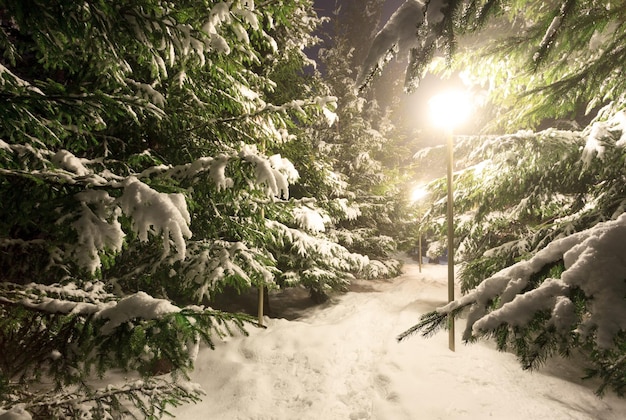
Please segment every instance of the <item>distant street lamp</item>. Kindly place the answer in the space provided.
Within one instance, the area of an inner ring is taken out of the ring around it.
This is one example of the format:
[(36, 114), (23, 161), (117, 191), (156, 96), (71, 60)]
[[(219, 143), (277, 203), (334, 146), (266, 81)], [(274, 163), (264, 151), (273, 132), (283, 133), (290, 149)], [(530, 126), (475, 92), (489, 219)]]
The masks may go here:
[[(422, 226), (422, 222), (420, 218), (419, 232), (418, 235), (418, 263), (419, 271), (421, 274), (422, 268)], [(428, 195), (428, 191), (423, 187), (419, 187), (414, 189), (412, 195), (412, 203), (417, 203), (427, 195)]]
[[(432, 97), (429, 103), (431, 113), (431, 117), (434, 124), (445, 131), (447, 142), (447, 238), (448, 268), (448, 302), (454, 301), (454, 231), (453, 208), (453, 133), (454, 129), (468, 117), (470, 112), (470, 108), (468, 98), (463, 93), (456, 91), (448, 91)], [(454, 316), (448, 315), (449, 337), (449, 349), (455, 352), (455, 343)]]

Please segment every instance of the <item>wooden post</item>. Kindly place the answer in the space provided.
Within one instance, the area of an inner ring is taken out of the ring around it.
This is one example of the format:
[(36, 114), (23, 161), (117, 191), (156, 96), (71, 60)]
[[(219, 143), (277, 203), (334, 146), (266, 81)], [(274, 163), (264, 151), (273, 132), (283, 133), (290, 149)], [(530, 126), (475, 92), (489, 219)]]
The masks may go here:
[(258, 290), (258, 325), (262, 327), (264, 324), (263, 314), (264, 312), (264, 287), (261, 285), (259, 285)]
[[(451, 90), (435, 96), (429, 102), (431, 110), (431, 116), (436, 126), (446, 129), (447, 145), (447, 186), (448, 190), (447, 207), (447, 227), (448, 249), (448, 302), (454, 301), (454, 230), (453, 207), (454, 203), (453, 194), (453, 130), (468, 117), (471, 111), (471, 103), (467, 95), (461, 92)], [(449, 340), (449, 347), (451, 351), (455, 350), (454, 318), (450, 313), (448, 316)]]
[[(447, 162), (447, 188), (448, 192), (447, 201), (447, 236), (448, 242), (447, 246), (448, 254), (448, 302), (454, 301), (454, 231), (453, 208), (453, 133), (451, 129), (447, 129), (447, 147), (448, 151)], [(449, 340), (449, 349), (455, 352), (455, 338), (454, 317), (448, 314)]]
[[(264, 284), (259, 283), (258, 288), (258, 325), (261, 327), (265, 326), (264, 325), (264, 288), (265, 290)], [(261, 208), (260, 214), (262, 219), (264, 219), (264, 208)]]
[[(262, 328), (264, 325), (264, 288), (265, 290), (264, 284), (259, 283), (258, 288), (258, 325)], [(263, 139), (260, 146), (260, 151), (265, 154), (265, 143)], [(260, 214), (263, 221), (264, 219), (264, 209), (262, 206)]]

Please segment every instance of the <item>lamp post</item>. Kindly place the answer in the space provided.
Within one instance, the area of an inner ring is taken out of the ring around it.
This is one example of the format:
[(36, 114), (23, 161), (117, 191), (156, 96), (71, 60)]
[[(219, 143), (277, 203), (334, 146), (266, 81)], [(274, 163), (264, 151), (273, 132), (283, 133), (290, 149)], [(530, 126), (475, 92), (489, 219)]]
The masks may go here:
[[(453, 207), (453, 134), (454, 128), (466, 119), (469, 114), (469, 103), (467, 97), (460, 92), (454, 91), (448, 91), (432, 97), (429, 103), (431, 111), (431, 117), (435, 125), (441, 128), (445, 131), (447, 147), (447, 242), (448, 264), (448, 302), (454, 301), (454, 230)], [(455, 352), (455, 330), (454, 317), (450, 314), (448, 318), (449, 340), (449, 349)]]

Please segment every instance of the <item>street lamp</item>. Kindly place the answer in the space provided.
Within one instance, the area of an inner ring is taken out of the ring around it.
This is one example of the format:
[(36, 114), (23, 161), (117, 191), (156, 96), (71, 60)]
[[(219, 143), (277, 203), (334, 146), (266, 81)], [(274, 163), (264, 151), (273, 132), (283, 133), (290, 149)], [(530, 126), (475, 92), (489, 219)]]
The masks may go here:
[[(447, 236), (448, 270), (448, 302), (454, 301), (454, 232), (453, 209), (453, 130), (469, 116), (470, 110), (469, 100), (463, 93), (456, 91), (448, 91), (432, 97), (429, 103), (431, 113), (431, 117), (434, 124), (445, 131), (447, 142)], [(449, 349), (455, 352), (454, 316), (448, 315), (449, 337)]]
[[(427, 195), (428, 195), (428, 190), (424, 187), (419, 187), (413, 190), (411, 200), (412, 198), (412, 203), (417, 203)], [(419, 230), (418, 237), (418, 263), (419, 271), (421, 274), (422, 268), (422, 221), (420, 220)]]

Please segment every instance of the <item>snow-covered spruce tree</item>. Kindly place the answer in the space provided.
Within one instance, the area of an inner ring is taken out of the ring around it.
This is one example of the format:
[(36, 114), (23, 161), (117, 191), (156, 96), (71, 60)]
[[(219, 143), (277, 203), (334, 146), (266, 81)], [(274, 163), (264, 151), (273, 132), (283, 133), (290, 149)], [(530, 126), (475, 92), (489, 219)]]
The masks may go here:
[[(199, 305), (211, 300), (216, 290), (229, 285), (239, 290), (278, 284), (277, 258), (269, 244), (278, 244), (282, 253), (330, 264), (336, 274), (362, 270), (370, 260), (329, 241), (317, 238), (299, 226), (320, 215), (303, 200), (289, 200), (289, 184), (298, 178), (293, 164), (273, 151), (290, 142), (293, 122), (332, 114), (334, 97), (304, 97), (275, 104), (268, 99), (278, 86), (271, 70), (300, 56), (317, 21), (310, 0), (256, 3), (252, 1), (188, 1), (134, 0), (110, 3), (63, 0), (23, 2), (0, 1), (0, 196), (0, 311), (0, 407), (25, 410), (37, 418), (100, 417), (128, 414), (161, 417), (169, 405), (197, 399), (202, 391), (184, 381), (200, 344), (243, 329), (248, 317), (224, 313)], [(88, 381), (95, 374), (104, 375), (113, 368), (122, 368), (147, 378), (98, 390)], [(150, 375), (172, 371), (172, 375), (155, 378)], [(291, 282), (303, 281), (292, 274)]]
[[(288, 193), (289, 201), (281, 200), (264, 206), (265, 218), (270, 220), (268, 227), (271, 234), (263, 237), (261, 246), (273, 257), (275, 270), (274, 284), (268, 285), (283, 287), (302, 285), (309, 289), (314, 299), (325, 300), (331, 290), (344, 290), (353, 276), (368, 277), (377, 277), (389, 275), (385, 265), (376, 259), (380, 255), (372, 255), (349, 248), (340, 243), (332, 233), (333, 218), (345, 219), (352, 216), (353, 210), (339, 196), (346, 193), (346, 185), (338, 179), (333, 161), (328, 157), (324, 148), (320, 148), (318, 131), (326, 127), (333, 127), (338, 117), (329, 107), (320, 107), (321, 113), (303, 112), (301, 97), (335, 98), (334, 94), (322, 79), (303, 69), (306, 65), (310, 67), (316, 64), (301, 53), (301, 45), (297, 45), (293, 54), (281, 55), (271, 67), (269, 76), (275, 84), (274, 90), (266, 92), (266, 100), (275, 103), (289, 103), (294, 107), (294, 111), (284, 122), (288, 130), (288, 136), (280, 142), (264, 142), (265, 151), (273, 155), (279, 154), (289, 160), (297, 169), (299, 176), (292, 178)], [(288, 42), (287, 47), (295, 47)]]
[[(566, 356), (578, 351), (587, 359), (589, 376), (601, 377), (600, 394), (608, 388), (623, 396), (626, 388), (626, 260), (624, 220), (624, 166), (625, 122), (624, 79), (619, 77), (625, 64), (622, 40), (626, 37), (626, 23), (622, 11), (626, 4), (567, 0), (560, 2), (458, 1), (432, 0), (428, 2), (406, 1), (376, 38), (359, 79), (364, 83), (379, 69), (389, 51), (411, 51), (406, 87), (415, 88), (427, 70), (461, 70), (489, 99), (490, 128), (518, 129), (552, 125), (576, 127), (580, 122), (588, 126), (573, 132), (550, 129), (535, 133), (524, 130), (512, 135), (459, 139), (455, 152), (462, 157), (456, 177), (455, 205), (457, 214), (458, 254), (463, 259), (462, 280), (466, 295), (422, 317), (419, 323), (399, 336), (400, 340), (419, 331), (426, 335), (446, 326), (446, 319), (468, 310), (464, 340), (472, 341), (481, 337), (496, 337), (499, 348), (514, 350), (525, 368), (533, 368), (557, 352)], [(443, 179), (431, 183), (435, 201), (443, 196)], [(436, 220), (446, 202), (438, 201), (430, 213), (431, 220)], [(440, 51), (448, 59), (445, 65), (438, 59)]]
[(396, 153), (396, 148), (392, 147), (394, 126), (390, 123), (386, 110), (380, 109), (373, 95), (367, 99), (357, 97), (354, 87), (357, 64), (367, 53), (363, 39), (363, 28), (377, 26), (383, 2), (374, 0), (361, 3), (336, 5), (320, 54), (320, 76), (337, 99), (337, 122), (331, 127), (319, 127), (316, 133), (318, 147), (330, 160), (336, 176), (344, 185), (343, 189), (331, 191), (327, 205), (332, 224), (330, 234), (349, 249), (376, 259), (388, 260), (371, 272), (370, 276), (397, 275), (397, 262), (388, 258), (396, 248), (395, 238), (398, 231), (397, 178), (395, 168), (389, 162), (396, 163), (396, 159), (389, 158)]

